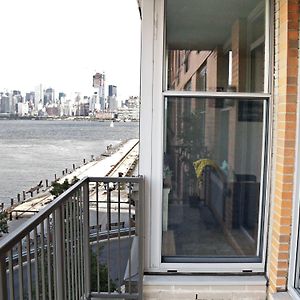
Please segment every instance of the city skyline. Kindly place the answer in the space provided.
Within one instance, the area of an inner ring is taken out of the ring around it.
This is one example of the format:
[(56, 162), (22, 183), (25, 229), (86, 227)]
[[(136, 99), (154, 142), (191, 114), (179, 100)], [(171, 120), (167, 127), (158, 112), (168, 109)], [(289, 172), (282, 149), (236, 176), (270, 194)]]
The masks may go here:
[(103, 92), (104, 84), (101, 89), (94, 85), (94, 93), (88, 96), (78, 93), (73, 97), (69, 97), (63, 92), (58, 92), (52, 88), (44, 89), (40, 84), (34, 91), (23, 93), (18, 90), (7, 92), (0, 91), (0, 115), (5, 118), (10, 117), (26, 117), (41, 117), (45, 118), (50, 117), (66, 117), (81, 116), (104, 119), (116, 119), (120, 120), (131, 119), (135, 120), (139, 118), (139, 97), (135, 96), (131, 96), (126, 99), (117, 100), (117, 86), (113, 85), (108, 85), (108, 94), (99, 92)]
[(104, 1), (88, 0), (89, 6), (83, 1), (42, 1), (30, 0), (25, 3), (19, 0), (15, 0), (0, 4), (1, 11), (5, 12), (0, 19), (0, 27), (6, 28), (1, 40), (7, 46), (2, 48), (3, 54), (0, 59), (1, 72), (0, 77), (0, 90), (20, 90), (24, 93), (32, 91), (41, 83), (45, 88), (52, 87), (57, 91), (61, 91), (70, 94), (78, 91), (84, 95), (89, 95), (93, 92), (92, 81), (92, 75), (97, 72), (105, 72), (108, 84), (118, 85), (118, 96), (125, 99), (132, 95), (138, 95), (139, 91), (140, 22), (136, 0), (114, 0)]

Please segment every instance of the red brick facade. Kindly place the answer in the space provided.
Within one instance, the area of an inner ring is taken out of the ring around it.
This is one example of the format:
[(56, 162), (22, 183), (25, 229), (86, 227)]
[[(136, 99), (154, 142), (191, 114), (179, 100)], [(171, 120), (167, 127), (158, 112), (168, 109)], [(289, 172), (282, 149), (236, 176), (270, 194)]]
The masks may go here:
[(271, 203), (269, 244), (267, 268), (269, 280), (269, 293), (279, 292), (287, 289), (288, 262), (289, 256), (292, 212), (293, 188), (295, 161), (295, 149), (296, 127), (297, 105), (298, 57), (299, 0), (280, 0), (275, 2), (275, 72), (274, 95), (274, 149), (273, 168), (274, 172), (272, 180), (272, 194)]

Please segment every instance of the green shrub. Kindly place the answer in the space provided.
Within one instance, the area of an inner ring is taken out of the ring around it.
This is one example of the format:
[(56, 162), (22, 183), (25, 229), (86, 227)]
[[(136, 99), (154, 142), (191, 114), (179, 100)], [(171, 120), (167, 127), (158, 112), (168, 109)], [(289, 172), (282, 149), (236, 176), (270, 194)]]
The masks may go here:
[(56, 197), (63, 193), (64, 192), (69, 188), (75, 183), (80, 180), (76, 177), (74, 177), (71, 182), (70, 184), (66, 178), (65, 180), (62, 184), (57, 182), (52, 182), (52, 188), (50, 192), (50, 193)]

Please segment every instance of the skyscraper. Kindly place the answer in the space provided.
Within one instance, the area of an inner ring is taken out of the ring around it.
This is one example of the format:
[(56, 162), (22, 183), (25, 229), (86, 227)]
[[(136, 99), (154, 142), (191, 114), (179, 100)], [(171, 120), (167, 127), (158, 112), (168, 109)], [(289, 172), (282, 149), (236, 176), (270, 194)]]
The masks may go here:
[(117, 86), (113, 85), (109, 85), (108, 88), (108, 96), (115, 96), (116, 98), (117, 94)]
[(93, 77), (93, 87), (98, 90), (99, 110), (104, 111), (105, 109), (105, 74), (104, 72), (102, 73), (96, 73)]
[(107, 97), (108, 110), (112, 112), (117, 110), (118, 105), (117, 104), (117, 86), (113, 85), (109, 85), (108, 88), (108, 99)]
[(53, 88), (49, 88), (44, 91), (43, 104), (45, 105), (55, 102), (55, 90)]
[(39, 103), (42, 103), (43, 101), (43, 97), (44, 99), (42, 84), (38, 84), (40, 85), (36, 86), (35, 91), (34, 108), (35, 111), (38, 111), (38, 107)]

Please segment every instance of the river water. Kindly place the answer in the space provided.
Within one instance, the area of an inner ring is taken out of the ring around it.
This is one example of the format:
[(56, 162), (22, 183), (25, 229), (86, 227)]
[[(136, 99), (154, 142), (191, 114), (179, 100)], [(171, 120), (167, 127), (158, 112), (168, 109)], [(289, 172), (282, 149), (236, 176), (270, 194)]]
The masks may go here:
[(4, 202), (6, 207), (10, 202), (10, 198), (16, 198), (17, 193), (22, 193), (23, 189), (27, 191), (30, 187), (36, 186), (42, 180), (48, 179), (50, 183), (54, 178), (54, 174), (61, 175), (63, 170), (67, 168), (70, 170), (73, 164), (77, 166), (82, 164), (84, 158), (89, 161), (93, 154), (95, 158), (105, 151), (107, 145), (114, 144), (127, 139), (138, 138), (138, 133), (139, 127), (137, 122), (118, 123), (114, 123), (114, 127), (110, 127), (110, 122), (58, 120), (53, 121), (49, 120), (0, 120), (0, 203)]

